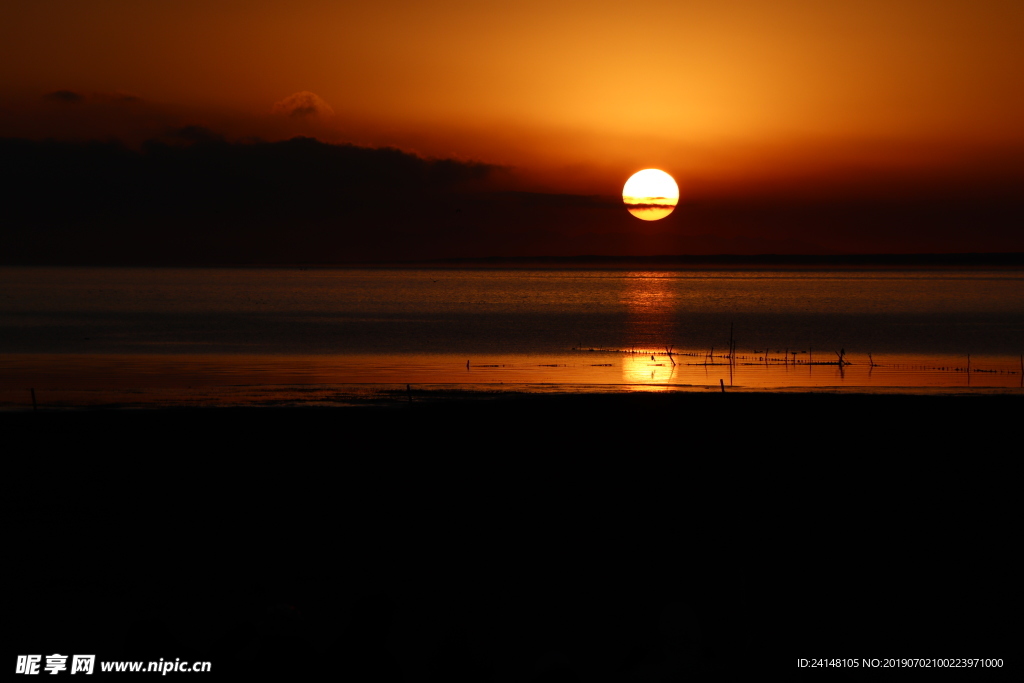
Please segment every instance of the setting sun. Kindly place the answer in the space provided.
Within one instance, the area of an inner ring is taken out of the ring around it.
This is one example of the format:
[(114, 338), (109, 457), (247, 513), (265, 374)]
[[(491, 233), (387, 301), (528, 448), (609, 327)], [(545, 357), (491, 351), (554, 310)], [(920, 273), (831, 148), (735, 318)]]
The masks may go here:
[(623, 201), (631, 214), (643, 220), (650, 221), (659, 220), (671, 214), (678, 202), (679, 194), (678, 187), (672, 176), (658, 169), (645, 169), (634, 174), (626, 182), (623, 189)]

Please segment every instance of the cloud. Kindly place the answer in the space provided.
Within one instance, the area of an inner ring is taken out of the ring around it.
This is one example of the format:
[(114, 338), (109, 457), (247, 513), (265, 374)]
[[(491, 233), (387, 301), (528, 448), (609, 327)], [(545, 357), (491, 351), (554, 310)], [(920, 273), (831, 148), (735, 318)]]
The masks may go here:
[(91, 103), (127, 103), (129, 104), (143, 102), (142, 98), (128, 94), (115, 92), (115, 93), (94, 92), (85, 94), (69, 90), (58, 90), (43, 95), (43, 99), (54, 102), (73, 104), (81, 103), (87, 101)]
[(465, 242), (462, 231), (477, 232), (476, 217), (465, 218), (478, 188), (489, 181), (495, 165), (446, 159), (427, 159), (392, 148), (370, 148), (326, 143), (303, 137), (277, 142), (232, 142), (204, 127), (167, 128), (159, 138), (149, 139), (136, 149), (111, 140), (72, 142), (0, 138), (0, 158), (6, 160), (0, 178), (12, 200), (0, 207), (0, 224), (18, 228), (0, 230), (0, 263), (240, 263), (325, 262), (349, 259), (412, 258), (443, 236), (455, 235), (444, 244)]
[(324, 116), (333, 116), (335, 112), (332, 107), (316, 94), (308, 91), (302, 91), (293, 94), (274, 104), (271, 110), (272, 114), (282, 114), (294, 118), (301, 118), (315, 115)]
[(44, 95), (43, 98), (50, 101), (66, 103), (77, 103), (81, 102), (85, 99), (83, 95), (69, 90), (58, 90)]
[(668, 208), (674, 208), (677, 204), (668, 202), (660, 203), (627, 202), (625, 202), (625, 206), (629, 209), (635, 209), (639, 210), (654, 209), (662, 210)]

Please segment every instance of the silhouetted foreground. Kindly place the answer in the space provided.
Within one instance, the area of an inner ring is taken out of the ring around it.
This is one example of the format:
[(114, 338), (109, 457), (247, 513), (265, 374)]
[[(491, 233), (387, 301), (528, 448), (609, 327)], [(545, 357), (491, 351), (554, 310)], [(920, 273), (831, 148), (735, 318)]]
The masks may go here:
[[(7, 447), (9, 533), (8, 654), (96, 653), (100, 660), (210, 660), (215, 678), (326, 675), (349, 681), (616, 681), (735, 680), (739, 670), (795, 674), (798, 657), (1001, 657), (1013, 666), (1011, 578), (1017, 538), (1013, 487), (1021, 396), (638, 395), (543, 396), (425, 402), (381, 408), (41, 412), (0, 414)], [(847, 680), (874, 680), (878, 674), (855, 669)]]

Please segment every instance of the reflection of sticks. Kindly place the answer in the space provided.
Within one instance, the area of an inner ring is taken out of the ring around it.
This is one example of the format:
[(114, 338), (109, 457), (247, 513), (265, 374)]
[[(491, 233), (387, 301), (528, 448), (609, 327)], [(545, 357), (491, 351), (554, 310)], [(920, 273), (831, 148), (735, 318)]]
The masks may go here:
[(726, 393), (725, 392), (724, 380), (720, 378), (720, 382), (721, 390), (722, 393)]

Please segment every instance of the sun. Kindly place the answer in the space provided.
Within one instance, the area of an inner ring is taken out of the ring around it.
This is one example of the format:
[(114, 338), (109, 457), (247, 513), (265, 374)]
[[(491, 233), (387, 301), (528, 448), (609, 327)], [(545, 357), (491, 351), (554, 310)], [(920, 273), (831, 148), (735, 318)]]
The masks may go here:
[(676, 182), (668, 173), (657, 169), (646, 169), (633, 174), (626, 182), (623, 189), (623, 200), (630, 213), (638, 218), (648, 221), (660, 220), (671, 214), (678, 202), (679, 192)]

